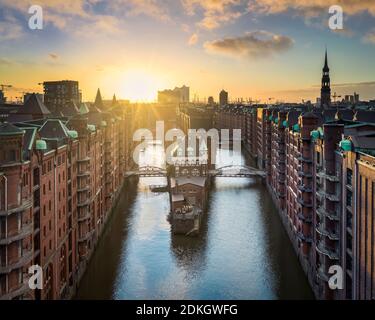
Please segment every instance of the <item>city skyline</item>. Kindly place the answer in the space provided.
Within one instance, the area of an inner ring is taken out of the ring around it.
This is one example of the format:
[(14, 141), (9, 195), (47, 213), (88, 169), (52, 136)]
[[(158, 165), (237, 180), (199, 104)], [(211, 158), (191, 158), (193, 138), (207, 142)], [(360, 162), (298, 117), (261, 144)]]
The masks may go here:
[[(319, 96), (321, 71), (324, 60), (324, 50), (327, 45), (331, 71), (332, 92), (342, 96), (356, 92), (365, 100), (374, 99), (375, 82), (373, 76), (375, 67), (371, 62), (375, 52), (375, 34), (370, 21), (375, 17), (375, 4), (370, 1), (340, 1), (344, 11), (344, 31), (333, 31), (328, 28), (328, 8), (336, 1), (294, 1), (247, 0), (197, 1), (193, 0), (175, 1), (147, 1), (119, 0), (108, 2), (100, 1), (37, 1), (21, 0), (15, 1), (1, 0), (0, 15), (0, 82), (14, 85), (5, 94), (13, 100), (24, 92), (43, 92), (38, 84), (46, 80), (74, 79), (79, 81), (84, 101), (93, 101), (99, 86), (105, 99), (110, 100), (115, 92), (118, 99), (128, 99), (132, 101), (155, 101), (159, 90), (185, 85), (191, 86), (191, 98), (197, 95), (202, 100), (212, 95), (217, 102), (219, 93), (223, 89), (228, 91), (231, 99), (240, 98), (266, 101), (270, 98), (289, 102), (314, 101)], [(31, 30), (26, 26), (29, 18), (28, 9), (31, 4), (39, 4), (43, 7), (44, 23), (43, 30)]]

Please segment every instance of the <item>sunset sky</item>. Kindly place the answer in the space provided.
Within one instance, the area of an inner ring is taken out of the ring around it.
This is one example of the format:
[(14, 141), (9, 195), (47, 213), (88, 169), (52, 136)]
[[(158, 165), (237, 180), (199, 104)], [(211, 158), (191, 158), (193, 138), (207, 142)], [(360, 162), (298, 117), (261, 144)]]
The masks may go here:
[[(191, 86), (191, 99), (196, 94), (202, 99), (212, 95), (217, 101), (219, 91), (224, 88), (229, 92), (231, 98), (241, 97), (265, 100), (270, 97), (285, 101), (315, 100), (319, 92), (325, 45), (328, 49), (333, 91), (342, 95), (358, 91), (363, 99), (375, 99), (375, 0), (145, 0), (0, 0), (0, 83), (12, 84), (15, 88), (6, 92), (8, 96), (16, 97), (27, 91), (41, 91), (42, 87), (38, 83), (49, 80), (79, 80), (84, 100), (93, 100), (98, 86), (105, 98), (110, 99), (115, 92), (120, 99), (143, 100), (151, 101), (156, 98), (157, 90), (184, 85)], [(328, 28), (328, 7), (333, 4), (339, 4), (343, 7), (345, 18), (343, 31), (333, 31)], [(28, 26), (28, 8), (33, 4), (42, 5), (44, 12), (44, 30), (30, 30)]]

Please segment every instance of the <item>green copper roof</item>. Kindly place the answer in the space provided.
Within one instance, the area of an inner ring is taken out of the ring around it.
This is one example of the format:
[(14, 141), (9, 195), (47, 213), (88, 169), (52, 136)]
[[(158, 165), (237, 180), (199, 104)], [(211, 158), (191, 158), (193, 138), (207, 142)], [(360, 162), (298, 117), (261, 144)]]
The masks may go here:
[(314, 141), (320, 138), (320, 134), (318, 130), (313, 130), (310, 135), (311, 135), (313, 141)]
[(352, 144), (350, 140), (342, 140), (340, 143), (340, 148), (344, 151), (351, 151), (352, 149)]
[(95, 125), (90, 125), (90, 123), (87, 127), (89, 131), (94, 132), (96, 131), (96, 129)]
[(275, 124), (278, 124), (279, 120), (278, 118), (275, 118), (274, 121)]
[(36, 150), (47, 150), (47, 145), (46, 141), (42, 140), (36, 140)]
[(320, 138), (323, 139), (324, 135), (323, 129), (320, 127), (319, 126), (318, 131), (320, 135)]
[(299, 132), (300, 131), (300, 127), (299, 124), (295, 124), (293, 127), (293, 131), (295, 132)]
[(78, 135), (77, 131), (73, 130), (68, 130), (68, 134), (70, 138), (74, 139), (78, 138)]
[(288, 122), (289, 121), (285, 120), (283, 121), (283, 125), (285, 128), (288, 127)]
[(85, 103), (81, 103), (79, 110), (80, 114), (85, 114), (89, 113), (89, 109)]

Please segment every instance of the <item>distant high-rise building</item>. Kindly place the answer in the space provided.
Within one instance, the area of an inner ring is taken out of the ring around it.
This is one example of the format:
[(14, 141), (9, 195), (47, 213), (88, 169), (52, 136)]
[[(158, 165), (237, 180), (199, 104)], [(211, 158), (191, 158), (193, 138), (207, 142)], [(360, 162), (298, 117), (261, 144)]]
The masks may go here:
[(176, 88), (172, 90), (168, 90), (160, 91), (158, 93), (158, 102), (161, 103), (188, 103), (190, 100), (190, 88), (184, 85), (185, 86), (179, 87), (181, 88), (177, 87)]
[(6, 99), (3, 91), (1, 89), (0, 92), (0, 104), (2, 104), (6, 102)]
[(326, 108), (330, 107), (331, 103), (331, 95), (330, 80), (330, 76), (329, 74), (330, 70), (328, 66), (328, 62), (327, 51), (326, 49), (325, 56), (325, 64), (323, 68), (322, 84), (321, 91), (321, 107)]
[(223, 90), (220, 92), (219, 99), (220, 106), (224, 106), (228, 104), (228, 92), (227, 92), (224, 90)]
[(48, 109), (53, 113), (58, 112), (59, 109), (67, 107), (72, 101), (78, 106), (81, 102), (81, 96), (79, 90), (79, 85), (78, 81), (63, 80), (65, 81), (57, 81), (45, 82), (43, 83), (44, 87), (44, 102)]
[(208, 104), (210, 105), (214, 105), (215, 101), (214, 103), (214, 99), (211, 95), (208, 99)]

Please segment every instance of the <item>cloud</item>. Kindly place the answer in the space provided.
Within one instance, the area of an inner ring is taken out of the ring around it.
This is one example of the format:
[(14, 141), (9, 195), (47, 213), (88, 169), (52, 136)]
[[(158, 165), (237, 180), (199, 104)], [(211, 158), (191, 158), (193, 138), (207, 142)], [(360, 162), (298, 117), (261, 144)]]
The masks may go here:
[(232, 22), (236, 20), (246, 11), (241, 9), (237, 7), (244, 3), (243, 0), (181, 0), (187, 14), (189, 15), (193, 15), (197, 14), (198, 9), (203, 11), (203, 18), (198, 24), (199, 27), (210, 30), (218, 28), (222, 25), (226, 23)]
[(0, 57), (0, 66), (9, 66), (13, 64), (14, 63), (10, 60), (9, 59)]
[(136, 15), (143, 14), (165, 21), (166, 21), (170, 20), (170, 16), (168, 14), (166, 9), (162, 6), (160, 2), (158, 2), (155, 0), (127, 0), (131, 3), (132, 7), (130, 14)]
[(329, 6), (336, 5), (340, 5), (343, 9), (345, 14), (350, 15), (358, 14), (363, 12), (367, 12), (374, 16), (375, 16), (375, 0), (340, 0), (342, 1), (334, 0), (249, 0), (249, 10), (266, 14), (276, 14), (285, 12), (291, 10), (308, 17), (316, 17), (324, 13), (328, 13)]
[(52, 60), (56, 60), (60, 58), (59, 57), (58, 55), (54, 53), (50, 53), (49, 56)]
[[(167, 8), (166, 1), (156, 0), (113, 0), (109, 1), (105, 0), (38, 0), (37, 4), (41, 6), (43, 10), (43, 20), (46, 25), (52, 25), (62, 31), (81, 37), (81, 36), (88, 37), (100, 34), (109, 34), (118, 33), (123, 31), (123, 20), (124, 16), (129, 16), (146, 15), (162, 21), (171, 21)], [(0, 0), (4, 8), (9, 11), (13, 10), (22, 15), (27, 19), (29, 18), (28, 9), (31, 5), (35, 4), (35, 0)], [(3, 27), (0, 23), (0, 39), (4, 38), (2, 29), (8, 28), (8, 22)], [(18, 20), (18, 28), (23, 24)], [(11, 36), (7, 35), (8, 39)], [(17, 29), (15, 31), (21, 31)]]
[(9, 15), (5, 17), (4, 21), (0, 21), (0, 43), (1, 41), (10, 40), (14, 40), (19, 38), (23, 36), (23, 30), (21, 26), (13, 16)]
[[(340, 88), (355, 87), (371, 87), (375, 86), (375, 81), (370, 81), (368, 82), (360, 82), (348, 83), (344, 83), (332, 84), (332, 86)], [(315, 85), (313, 86), (319, 88), (322, 86), (319, 84)]]
[(191, 37), (190, 37), (188, 42), (189, 46), (191, 46), (195, 45), (198, 41), (199, 37), (197, 33), (193, 33), (195, 34), (191, 35)]
[(284, 52), (292, 48), (294, 43), (293, 39), (286, 36), (280, 35), (261, 30), (246, 33), (244, 36), (234, 37), (230, 37), (205, 43), (204, 46), (207, 52), (240, 58), (251, 59), (249, 60), (256, 59), (272, 56), (276, 54)]
[(375, 29), (371, 31), (370, 31), (363, 37), (363, 41), (366, 43), (368, 43), (375, 44)]

